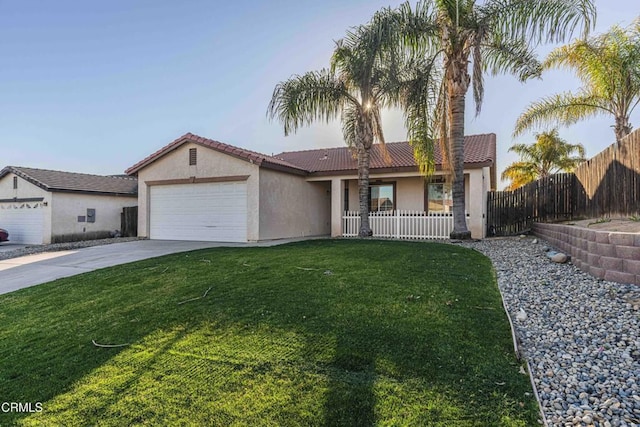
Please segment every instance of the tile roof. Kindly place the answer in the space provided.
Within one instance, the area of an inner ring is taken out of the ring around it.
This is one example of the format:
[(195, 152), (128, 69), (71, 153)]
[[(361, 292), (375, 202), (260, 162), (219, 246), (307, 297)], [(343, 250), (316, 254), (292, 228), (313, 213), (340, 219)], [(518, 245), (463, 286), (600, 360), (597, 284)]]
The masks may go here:
[(237, 147), (190, 133), (187, 133), (134, 165), (126, 170), (125, 173), (131, 175), (135, 174), (140, 170), (181, 145), (189, 142), (204, 146), (240, 159), (248, 161), (263, 167), (286, 171), (299, 174), (307, 174), (305, 170), (284, 160), (249, 150)]
[[(334, 172), (357, 170), (357, 160), (347, 146), (341, 147), (289, 152), (284, 152), (273, 156), (296, 165), (312, 173), (323, 174)], [(385, 161), (377, 144), (372, 147), (370, 170), (381, 169), (414, 168), (418, 167), (413, 155), (413, 148), (406, 142), (385, 143), (391, 162), (390, 164)], [(477, 166), (491, 165), (495, 164), (496, 154), (496, 134), (489, 134), (471, 135), (465, 137), (465, 165), (470, 167)], [(434, 154), (436, 166), (442, 166), (442, 153), (437, 145)]]
[(137, 194), (137, 179), (131, 177), (94, 175), (41, 169), (10, 166), (8, 166), (0, 171), (0, 178), (12, 173), (47, 191), (92, 193), (110, 195), (114, 194), (136, 196)]
[[(195, 143), (244, 160), (252, 162), (260, 166), (303, 175), (312, 174), (320, 174), (324, 175), (357, 170), (357, 161), (348, 147), (327, 148), (301, 151), (284, 152), (274, 156), (269, 156), (198, 136), (191, 133), (187, 133), (126, 170), (125, 173), (132, 175), (184, 143)], [(491, 166), (495, 164), (496, 154), (496, 134), (490, 134), (470, 135), (465, 137), (465, 164), (469, 167)], [(412, 149), (407, 142), (386, 143), (387, 150), (392, 161), (388, 165), (384, 160), (377, 145), (372, 148), (370, 169), (396, 169), (400, 168), (415, 169), (417, 165), (414, 158)], [(435, 155), (436, 166), (442, 164), (442, 155), (436, 146)]]

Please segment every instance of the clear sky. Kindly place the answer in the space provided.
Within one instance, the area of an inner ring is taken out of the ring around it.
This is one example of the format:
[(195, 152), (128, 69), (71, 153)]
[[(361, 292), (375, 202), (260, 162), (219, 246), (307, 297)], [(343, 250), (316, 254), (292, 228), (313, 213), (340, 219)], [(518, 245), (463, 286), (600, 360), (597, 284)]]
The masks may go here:
[[(268, 121), (266, 111), (275, 84), (292, 76), (327, 66), (335, 43), (349, 27), (366, 22), (379, 8), (399, 5), (402, 1), (380, 0), (280, 0), (276, 1), (162, 0), (112, 0), (103, 2), (74, 0), (0, 0), (0, 167), (11, 165), (100, 174), (117, 174), (187, 132), (268, 154), (343, 145), (339, 123), (314, 125), (300, 130), (296, 135), (285, 137), (280, 123)], [(473, 117), (473, 104), (469, 95), (466, 134), (496, 132), (498, 139), (498, 172), (517, 158), (506, 150), (515, 142), (511, 137), (514, 121), (529, 103), (547, 94), (578, 88), (578, 80), (566, 71), (546, 72), (542, 79), (521, 84), (512, 76), (487, 77), (482, 115)], [(572, 143), (584, 143), (589, 158), (613, 142), (612, 118), (603, 117), (560, 130), (560, 135)], [(598, 11), (597, 32), (605, 31), (614, 24), (628, 25), (640, 12), (639, 0), (596, 0)], [(406, 140), (401, 113), (390, 111), (382, 118), (387, 141)], [(517, 138), (517, 142), (534, 142), (533, 133)], [(635, 126), (640, 127), (640, 110), (630, 117)], [(547, 46), (539, 49), (541, 57), (551, 49)]]

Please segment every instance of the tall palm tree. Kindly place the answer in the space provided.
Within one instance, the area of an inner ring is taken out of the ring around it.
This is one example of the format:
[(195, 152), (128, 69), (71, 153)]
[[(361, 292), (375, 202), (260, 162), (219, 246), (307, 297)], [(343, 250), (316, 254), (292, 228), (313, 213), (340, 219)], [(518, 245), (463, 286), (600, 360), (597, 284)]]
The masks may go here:
[(501, 176), (503, 180), (509, 179), (511, 183), (506, 190), (513, 190), (523, 185), (559, 172), (572, 172), (584, 160), (585, 150), (581, 144), (571, 144), (559, 137), (557, 129), (546, 132), (536, 134), (536, 142), (532, 144), (515, 144), (508, 150), (519, 155), (521, 160), (511, 164), (503, 171)]
[(416, 150), (423, 153), (432, 151), (426, 148), (438, 139), (443, 143), (452, 175), (454, 228), (450, 236), (453, 240), (471, 238), (466, 223), (464, 185), (464, 117), (467, 90), (472, 86), (476, 115), (480, 114), (484, 93), (484, 73), (488, 71), (492, 74), (507, 73), (516, 75), (523, 81), (540, 73), (540, 65), (533, 52), (533, 47), (542, 42), (561, 42), (571, 35), (577, 27), (582, 26), (586, 34), (594, 22), (596, 13), (592, 0), (487, 0), (480, 4), (473, 0), (426, 0), (418, 2), (414, 9), (407, 1), (394, 11), (388, 11), (395, 16), (399, 31), (404, 37), (404, 42), (414, 47), (418, 53), (430, 57), (435, 55), (439, 60), (443, 75), (436, 106), (430, 113), (408, 122), (409, 138)]
[(582, 120), (599, 115), (613, 115), (615, 122), (613, 127), (617, 143), (633, 129), (629, 120), (630, 114), (640, 101), (640, 21), (636, 20), (631, 26), (625, 29), (615, 25), (607, 33), (585, 40), (578, 40), (571, 44), (557, 48), (550, 53), (543, 65), (544, 69), (557, 68), (565, 68), (573, 70), (582, 83), (582, 87), (575, 93), (567, 92), (549, 96), (531, 104), (516, 121), (514, 137), (533, 127), (551, 125), (570, 125)]
[(383, 60), (385, 52), (382, 48), (385, 38), (383, 33), (373, 30), (373, 26), (358, 26), (349, 31), (346, 37), (337, 42), (331, 61), (331, 68), (294, 76), (288, 80), (277, 84), (268, 107), (268, 115), (273, 119), (278, 119), (284, 126), (285, 135), (295, 132), (303, 125), (308, 125), (317, 120), (329, 121), (340, 117), (345, 142), (357, 153), (359, 197), (359, 206), (361, 221), (359, 237), (367, 237), (373, 235), (369, 223), (369, 178), (370, 152), (374, 142), (380, 143), (384, 154), (386, 155), (381, 119), (381, 110), (391, 102), (390, 94), (393, 74), (396, 70), (392, 61)]

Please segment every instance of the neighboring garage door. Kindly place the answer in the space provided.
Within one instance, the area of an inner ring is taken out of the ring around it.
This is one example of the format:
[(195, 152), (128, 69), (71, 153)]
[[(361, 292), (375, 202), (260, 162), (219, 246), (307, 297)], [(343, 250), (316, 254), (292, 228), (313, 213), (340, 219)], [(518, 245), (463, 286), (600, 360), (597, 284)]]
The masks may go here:
[(247, 189), (246, 182), (219, 182), (211, 183), (164, 185), (150, 186), (150, 239), (156, 239), (202, 241), (241, 242), (247, 242)]
[(43, 244), (44, 220), (44, 210), (40, 202), (0, 202), (0, 228), (6, 229), (9, 233), (9, 238), (11, 242), (25, 244)]

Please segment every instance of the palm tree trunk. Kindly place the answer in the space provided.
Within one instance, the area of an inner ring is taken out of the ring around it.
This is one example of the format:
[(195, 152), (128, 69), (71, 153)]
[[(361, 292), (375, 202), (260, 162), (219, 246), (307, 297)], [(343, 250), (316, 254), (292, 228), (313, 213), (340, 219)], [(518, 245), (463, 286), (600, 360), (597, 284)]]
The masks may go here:
[(358, 172), (359, 202), (360, 217), (361, 221), (360, 224), (359, 237), (370, 237), (373, 233), (370, 227), (369, 220), (369, 177), (370, 155), (370, 149), (365, 148), (364, 144), (357, 144)]
[(450, 235), (450, 239), (471, 239), (471, 233), (467, 228), (466, 221), (464, 179), (464, 124), (465, 102), (465, 92), (452, 94), (450, 106), (451, 110), (451, 137), (449, 142), (452, 144), (451, 155), (451, 163), (453, 170), (452, 192), (453, 204), (454, 228)]
[(614, 130), (616, 138), (616, 141), (619, 145), (623, 138), (630, 133), (632, 129), (628, 116), (617, 116), (615, 119), (615, 123)]

